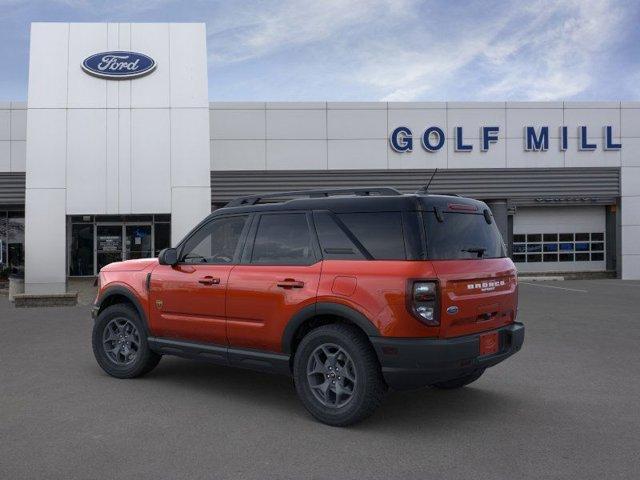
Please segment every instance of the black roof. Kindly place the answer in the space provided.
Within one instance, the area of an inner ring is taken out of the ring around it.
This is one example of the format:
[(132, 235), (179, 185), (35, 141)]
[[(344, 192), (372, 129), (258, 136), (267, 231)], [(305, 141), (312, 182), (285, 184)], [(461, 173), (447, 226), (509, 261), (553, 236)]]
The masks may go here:
[[(241, 200), (247, 198), (267, 198), (274, 199), (287, 197), (287, 191), (281, 194), (259, 195), (247, 197), (232, 201), (226, 206), (216, 210), (210, 215), (214, 216), (223, 214), (274, 211), (328, 210), (338, 213), (346, 213), (386, 211), (403, 211), (432, 210), (436, 208), (443, 211), (449, 210), (451, 205), (463, 205), (474, 206), (479, 214), (488, 207), (484, 202), (466, 197), (454, 195), (402, 194), (392, 189), (386, 189), (390, 194), (364, 195), (360, 194), (327, 196), (310, 196), (306, 198), (295, 198), (273, 203), (243, 204)], [(305, 194), (309, 192), (291, 192)]]

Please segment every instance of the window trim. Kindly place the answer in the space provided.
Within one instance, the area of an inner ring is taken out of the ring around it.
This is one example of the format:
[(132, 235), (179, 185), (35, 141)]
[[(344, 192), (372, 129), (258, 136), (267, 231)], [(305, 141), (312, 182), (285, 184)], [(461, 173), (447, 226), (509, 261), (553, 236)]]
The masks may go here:
[[(311, 212), (304, 210), (288, 210), (290, 211), (269, 212), (257, 213), (252, 220), (250, 228), (247, 234), (246, 240), (239, 263), (243, 265), (250, 265), (254, 267), (269, 266), (284, 266), (288, 267), (305, 266), (311, 266), (322, 260), (319, 244), (313, 221)], [(312, 256), (309, 263), (297, 263), (293, 264), (273, 263), (253, 263), (252, 259), (257, 233), (262, 217), (266, 216), (281, 215), (288, 215), (295, 214), (304, 215), (306, 220), (308, 230), (311, 242), (311, 250)]]
[[(253, 214), (247, 213), (239, 213), (235, 214), (221, 215), (212, 218), (195, 228), (185, 237), (177, 248), (178, 252), (178, 261), (177, 265), (187, 265), (191, 266), (204, 265), (210, 266), (227, 265), (238, 265), (240, 262), (240, 257), (246, 238), (250, 224), (251, 226)], [(189, 241), (192, 238), (199, 233), (202, 229), (207, 228), (213, 223), (218, 221), (225, 220), (234, 217), (247, 217), (236, 246), (231, 263), (185, 262), (183, 260), (183, 254), (185, 246)]]

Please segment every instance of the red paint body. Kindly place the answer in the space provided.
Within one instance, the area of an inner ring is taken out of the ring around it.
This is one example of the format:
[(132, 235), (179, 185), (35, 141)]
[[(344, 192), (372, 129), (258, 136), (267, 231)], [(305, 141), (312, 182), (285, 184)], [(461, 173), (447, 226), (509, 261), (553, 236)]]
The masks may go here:
[[(517, 283), (515, 267), (509, 258), (493, 259), (430, 261), (392, 261), (326, 260), (307, 266), (219, 265), (159, 265), (156, 259), (133, 260), (109, 265), (101, 270), (99, 296), (114, 285), (124, 287), (134, 294), (147, 317), (150, 335), (277, 352), (282, 351), (283, 333), (289, 321), (299, 310), (316, 302), (328, 302), (342, 304), (361, 312), (384, 337), (430, 337), (449, 338), (492, 330), (514, 322), (517, 309)], [(440, 326), (430, 327), (417, 320), (407, 308), (408, 282), (421, 279), (437, 280), (439, 291)], [(447, 308), (456, 306), (457, 313), (448, 313)], [(152, 274), (148, 290), (146, 282), (148, 273)]]

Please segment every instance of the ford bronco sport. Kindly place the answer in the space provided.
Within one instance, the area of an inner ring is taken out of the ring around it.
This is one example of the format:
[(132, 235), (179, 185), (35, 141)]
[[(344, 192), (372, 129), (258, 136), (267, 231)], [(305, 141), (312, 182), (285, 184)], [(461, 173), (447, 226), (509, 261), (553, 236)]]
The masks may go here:
[(164, 355), (174, 355), (293, 376), (295, 387), (304, 406), (318, 421), (343, 427), (366, 418), (378, 407), (387, 388), (404, 389), (428, 386), (445, 389), (460, 388), (478, 379), (484, 371), (518, 351), (523, 343), (525, 326), (517, 322), (517, 276), (488, 206), (480, 201), (453, 195), (402, 194), (390, 188), (290, 192), (239, 198), (208, 216), (175, 247), (163, 250), (157, 258), (112, 263), (100, 270), (98, 294), (94, 306), (93, 350), (98, 363), (108, 374), (120, 378), (138, 377), (152, 370)]

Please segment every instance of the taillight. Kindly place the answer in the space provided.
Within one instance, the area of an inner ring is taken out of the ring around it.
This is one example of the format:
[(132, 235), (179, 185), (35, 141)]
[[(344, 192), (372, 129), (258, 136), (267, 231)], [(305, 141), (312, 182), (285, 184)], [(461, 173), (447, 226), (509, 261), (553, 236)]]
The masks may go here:
[(410, 293), (409, 305), (412, 314), (423, 323), (429, 326), (439, 326), (439, 317), (437, 296), (438, 290), (436, 282), (428, 281), (415, 281), (412, 285)]

